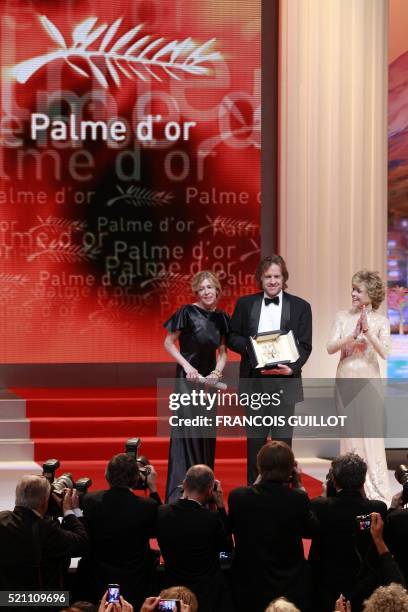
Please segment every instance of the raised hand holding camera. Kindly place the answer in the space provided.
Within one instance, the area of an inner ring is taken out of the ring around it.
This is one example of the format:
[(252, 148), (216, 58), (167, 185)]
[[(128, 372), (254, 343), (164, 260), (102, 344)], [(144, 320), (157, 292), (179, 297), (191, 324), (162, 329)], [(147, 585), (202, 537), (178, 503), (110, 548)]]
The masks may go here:
[(79, 497), (78, 493), (76, 489), (71, 489), (65, 488), (64, 495), (62, 503), (62, 508), (64, 512), (69, 510), (73, 510), (79, 508)]
[(215, 479), (212, 494), (212, 503), (218, 508), (223, 508), (224, 506), (224, 501), (223, 492), (221, 484), (221, 481)]
[(150, 464), (149, 464), (145, 467), (148, 468), (147, 473), (146, 481), (147, 487), (151, 493), (156, 493), (157, 491), (157, 473), (154, 467)]
[[(119, 601), (115, 599), (115, 601), (110, 600), (110, 594), (111, 590), (109, 588), (104, 594), (100, 603), (98, 610), (98, 612), (133, 612), (134, 609), (132, 605), (128, 602), (119, 594)], [(118, 585), (108, 585), (113, 588), (118, 587)]]

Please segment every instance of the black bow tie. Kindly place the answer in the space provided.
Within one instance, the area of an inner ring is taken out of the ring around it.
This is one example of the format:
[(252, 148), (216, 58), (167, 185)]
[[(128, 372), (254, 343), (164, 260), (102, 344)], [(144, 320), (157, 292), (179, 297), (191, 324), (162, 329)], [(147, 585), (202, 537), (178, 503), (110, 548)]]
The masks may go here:
[(272, 303), (278, 306), (279, 306), (280, 300), (279, 301), (279, 296), (276, 296), (272, 298), (264, 297), (264, 301), (266, 306), (270, 305)]

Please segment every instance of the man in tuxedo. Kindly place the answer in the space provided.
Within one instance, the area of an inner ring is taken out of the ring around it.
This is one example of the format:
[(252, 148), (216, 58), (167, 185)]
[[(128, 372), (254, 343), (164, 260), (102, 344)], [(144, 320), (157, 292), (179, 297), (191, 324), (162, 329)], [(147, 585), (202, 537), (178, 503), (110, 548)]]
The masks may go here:
[(260, 474), (255, 485), (246, 487), (239, 487), (231, 491), (228, 501), (229, 517), (230, 526), (235, 539), (235, 553), (232, 566), (233, 586), (237, 611), (263, 612), (270, 601), (279, 596), (284, 596), (306, 612), (313, 608), (311, 604), (311, 575), (303, 551), (302, 538), (312, 536), (316, 528), (316, 522), (311, 510), (308, 496), (301, 484), (292, 449), (282, 441), (271, 441), (259, 451), (257, 459)]
[[(310, 304), (304, 300), (285, 291), (289, 275), (285, 262), (281, 256), (274, 254), (262, 259), (258, 265), (255, 275), (262, 291), (252, 295), (244, 296), (238, 299), (231, 321), (230, 332), (228, 336), (228, 347), (241, 355), (240, 375), (241, 383), (240, 388), (241, 392), (266, 392), (271, 394), (279, 390), (281, 402), (279, 407), (265, 406), (256, 414), (281, 414), (287, 420), (294, 412), (294, 404), (303, 400), (303, 392), (301, 380), (301, 371), (312, 350), (312, 316)], [(259, 333), (276, 330), (292, 331), (299, 351), (299, 359), (290, 365), (278, 364), (275, 368), (260, 371), (252, 367), (248, 351), (249, 338)], [(247, 472), (248, 484), (253, 483), (257, 476), (256, 459), (257, 453), (265, 443), (269, 432), (269, 428), (257, 428), (256, 432), (247, 430)], [(270, 429), (271, 438), (281, 438), (291, 447), (292, 427), (281, 428), (275, 427)]]

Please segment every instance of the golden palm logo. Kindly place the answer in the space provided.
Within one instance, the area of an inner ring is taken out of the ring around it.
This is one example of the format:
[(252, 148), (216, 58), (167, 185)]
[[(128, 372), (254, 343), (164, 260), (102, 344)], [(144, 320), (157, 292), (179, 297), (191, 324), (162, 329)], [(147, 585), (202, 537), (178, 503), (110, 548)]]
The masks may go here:
[(158, 81), (162, 81), (164, 75), (181, 81), (184, 75), (202, 76), (210, 73), (209, 63), (223, 59), (219, 51), (212, 51), (216, 38), (211, 39), (203, 43), (197, 43), (190, 37), (181, 41), (175, 40), (167, 41), (162, 37), (157, 38), (151, 35), (142, 35), (142, 23), (117, 36), (123, 18), (118, 18), (114, 23), (97, 25), (98, 18), (92, 17), (87, 19), (74, 28), (72, 35), (72, 45), (68, 45), (62, 33), (53, 22), (43, 15), (40, 19), (41, 24), (50, 37), (59, 46), (54, 51), (23, 61), (12, 68), (12, 74), (19, 83), (26, 83), (33, 74), (49, 63), (58, 60), (63, 60), (79, 75), (88, 78), (92, 75), (102, 87), (109, 88), (107, 76), (119, 87), (123, 78), (131, 79), (136, 77), (144, 81), (151, 77)]

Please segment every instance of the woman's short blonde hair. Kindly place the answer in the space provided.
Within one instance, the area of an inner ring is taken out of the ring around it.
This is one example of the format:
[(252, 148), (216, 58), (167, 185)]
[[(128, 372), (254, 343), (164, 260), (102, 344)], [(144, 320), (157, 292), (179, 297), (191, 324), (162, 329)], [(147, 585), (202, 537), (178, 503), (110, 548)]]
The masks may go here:
[(355, 273), (352, 278), (352, 284), (364, 284), (367, 290), (368, 295), (371, 301), (373, 310), (377, 310), (384, 299), (386, 294), (385, 285), (377, 271), (371, 271), (363, 269)]
[(280, 597), (270, 603), (264, 612), (301, 612), (294, 604), (290, 602), (284, 597)]
[(193, 292), (197, 294), (199, 287), (204, 280), (208, 279), (213, 285), (216, 290), (218, 296), (221, 292), (221, 285), (218, 279), (213, 272), (205, 270), (206, 271), (201, 271), (195, 274), (191, 282), (191, 287)]
[(372, 594), (364, 603), (363, 612), (408, 612), (408, 593), (400, 584), (392, 583), (387, 586), (383, 586), (376, 589)]
[(198, 602), (196, 597), (194, 593), (186, 587), (182, 586), (175, 586), (167, 589), (162, 590), (159, 596), (163, 599), (177, 599), (181, 600), (184, 604), (189, 605), (191, 612), (198, 612)]

